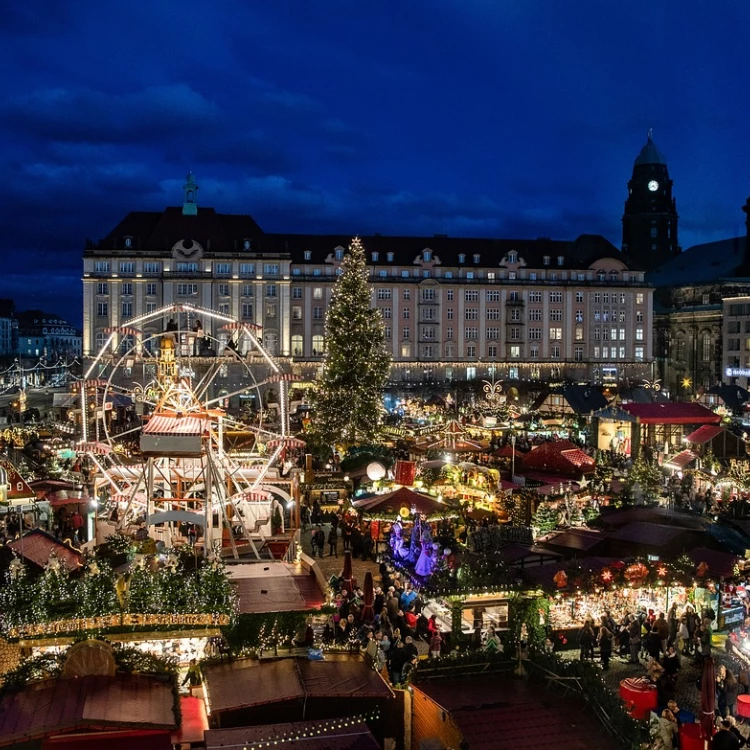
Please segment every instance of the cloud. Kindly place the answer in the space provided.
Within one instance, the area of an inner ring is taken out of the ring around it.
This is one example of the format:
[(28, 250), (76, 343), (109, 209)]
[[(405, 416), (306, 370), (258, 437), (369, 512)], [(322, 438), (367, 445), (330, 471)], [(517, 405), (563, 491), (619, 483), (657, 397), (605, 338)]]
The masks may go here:
[(81, 141), (97, 143), (134, 143), (146, 138), (167, 138), (186, 131), (192, 134), (206, 130), (217, 123), (220, 114), (217, 106), (185, 83), (148, 88), (137, 92), (118, 95), (86, 89), (50, 88), (6, 99), (0, 121), (10, 130), (21, 134), (61, 141)]

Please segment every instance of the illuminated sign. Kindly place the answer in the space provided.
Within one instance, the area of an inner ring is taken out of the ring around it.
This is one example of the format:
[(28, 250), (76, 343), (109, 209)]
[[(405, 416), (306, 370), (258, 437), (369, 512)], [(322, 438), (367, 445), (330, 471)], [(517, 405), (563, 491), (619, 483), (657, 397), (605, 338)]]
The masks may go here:
[(725, 375), (728, 377), (750, 377), (750, 368), (745, 368), (727, 367), (725, 370)]

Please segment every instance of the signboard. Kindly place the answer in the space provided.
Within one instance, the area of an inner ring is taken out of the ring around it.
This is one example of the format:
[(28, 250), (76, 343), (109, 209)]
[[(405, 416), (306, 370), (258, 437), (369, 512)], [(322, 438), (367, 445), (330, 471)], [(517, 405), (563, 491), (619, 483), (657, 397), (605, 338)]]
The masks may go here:
[(750, 368), (728, 367), (725, 370), (726, 377), (750, 377)]
[(395, 483), (406, 486), (413, 486), (416, 474), (416, 462), (410, 461), (397, 461), (395, 465), (394, 476)]

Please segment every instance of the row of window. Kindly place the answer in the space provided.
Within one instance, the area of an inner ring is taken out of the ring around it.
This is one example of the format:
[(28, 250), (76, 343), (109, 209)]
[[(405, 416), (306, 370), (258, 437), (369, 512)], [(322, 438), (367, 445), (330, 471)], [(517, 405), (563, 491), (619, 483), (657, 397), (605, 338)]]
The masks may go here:
[[(174, 267), (177, 273), (196, 273), (201, 272), (201, 263), (193, 261), (177, 261)], [(155, 261), (145, 261), (143, 265), (142, 273), (146, 275), (153, 274), (161, 274), (163, 267), (163, 263)], [(218, 276), (232, 274), (232, 263), (218, 262), (213, 264), (213, 273)], [(255, 276), (256, 271), (256, 263), (239, 263), (239, 277)], [(132, 261), (121, 261), (115, 266), (121, 274), (134, 274), (136, 270), (136, 263)], [(108, 273), (114, 270), (110, 261), (94, 261), (94, 273)], [(268, 276), (279, 275), (280, 271), (280, 265), (276, 263), (267, 263), (263, 265), (263, 274)]]

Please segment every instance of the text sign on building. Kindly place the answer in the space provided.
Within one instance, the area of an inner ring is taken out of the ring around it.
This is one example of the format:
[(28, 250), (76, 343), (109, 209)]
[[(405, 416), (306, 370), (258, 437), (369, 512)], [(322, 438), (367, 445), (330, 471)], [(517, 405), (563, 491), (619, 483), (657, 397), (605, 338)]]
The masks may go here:
[(727, 367), (725, 370), (725, 375), (728, 377), (750, 377), (750, 368), (745, 368)]

